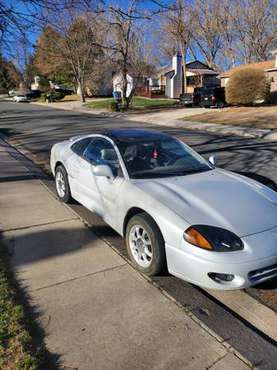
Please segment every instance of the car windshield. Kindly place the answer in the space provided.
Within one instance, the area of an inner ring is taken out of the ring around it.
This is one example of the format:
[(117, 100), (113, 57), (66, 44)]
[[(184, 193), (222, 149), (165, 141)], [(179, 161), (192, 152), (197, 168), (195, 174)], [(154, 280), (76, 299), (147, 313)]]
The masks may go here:
[(187, 146), (177, 139), (171, 138), (164, 138), (149, 142), (146, 140), (141, 140), (129, 142), (123, 141), (117, 143), (130, 177), (136, 179), (141, 179), (176, 176), (184, 176), (190, 174), (212, 170), (212, 166)]

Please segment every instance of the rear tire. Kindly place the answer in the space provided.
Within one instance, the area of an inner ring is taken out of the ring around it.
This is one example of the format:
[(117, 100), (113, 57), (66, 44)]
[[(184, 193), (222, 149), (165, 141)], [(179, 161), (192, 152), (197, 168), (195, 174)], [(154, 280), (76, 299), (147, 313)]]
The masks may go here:
[(155, 221), (146, 213), (141, 213), (131, 218), (127, 225), (126, 234), (126, 243), (129, 256), (136, 269), (149, 276), (153, 276), (158, 274), (164, 268), (166, 260), (164, 241), (161, 233)]
[(55, 177), (56, 191), (58, 198), (62, 201), (66, 203), (68, 203), (72, 200), (71, 195), (67, 172), (65, 168), (61, 165), (59, 165), (56, 169), (55, 173)]

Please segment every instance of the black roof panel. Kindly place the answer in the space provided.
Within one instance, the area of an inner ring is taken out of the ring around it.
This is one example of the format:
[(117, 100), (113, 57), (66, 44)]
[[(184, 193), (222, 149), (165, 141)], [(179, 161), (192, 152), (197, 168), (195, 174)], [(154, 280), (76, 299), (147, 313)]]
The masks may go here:
[(160, 131), (159, 131), (148, 129), (132, 128), (122, 129), (118, 128), (120, 129), (110, 129), (106, 130), (103, 134), (112, 139), (115, 141), (127, 141), (144, 140), (148, 141), (162, 140), (167, 139), (172, 137), (168, 135)]

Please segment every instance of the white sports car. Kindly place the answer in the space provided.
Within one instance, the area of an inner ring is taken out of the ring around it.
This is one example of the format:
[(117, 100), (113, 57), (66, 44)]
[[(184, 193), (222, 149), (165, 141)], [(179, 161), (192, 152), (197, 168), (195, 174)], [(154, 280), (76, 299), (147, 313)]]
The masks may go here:
[(15, 95), (13, 98), (13, 101), (18, 103), (23, 102), (27, 102), (29, 101), (27, 96), (22, 94), (17, 94), (19, 95)]
[(51, 168), (55, 178), (58, 197), (67, 203), (71, 197), (102, 217), (107, 223), (126, 239), (127, 248), (131, 260), (138, 270), (148, 275), (158, 274), (166, 264), (170, 273), (194, 284), (213, 289), (241, 289), (277, 276), (277, 193), (256, 181), (222, 169), (215, 168), (212, 157), (207, 161), (182, 142), (170, 136), (156, 131), (137, 129), (113, 129), (104, 133), (77, 137), (55, 144), (51, 151)]

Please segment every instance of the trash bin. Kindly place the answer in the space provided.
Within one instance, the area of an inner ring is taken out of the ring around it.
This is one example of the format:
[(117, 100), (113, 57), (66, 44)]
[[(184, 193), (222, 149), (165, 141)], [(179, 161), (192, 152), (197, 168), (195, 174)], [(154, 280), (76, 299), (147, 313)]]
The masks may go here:
[(113, 91), (113, 96), (114, 100), (118, 103), (121, 103), (121, 92), (119, 91)]

